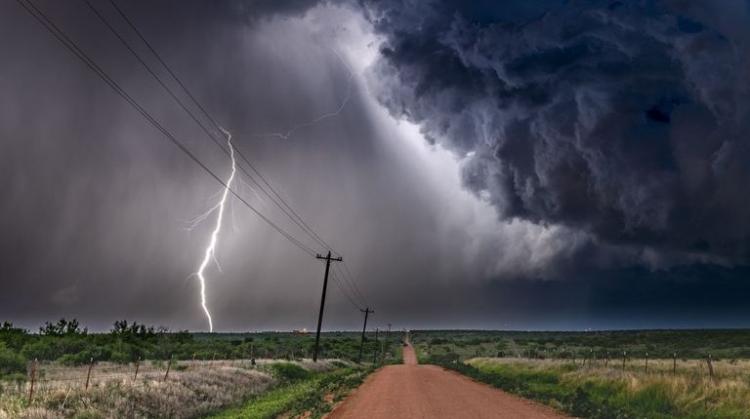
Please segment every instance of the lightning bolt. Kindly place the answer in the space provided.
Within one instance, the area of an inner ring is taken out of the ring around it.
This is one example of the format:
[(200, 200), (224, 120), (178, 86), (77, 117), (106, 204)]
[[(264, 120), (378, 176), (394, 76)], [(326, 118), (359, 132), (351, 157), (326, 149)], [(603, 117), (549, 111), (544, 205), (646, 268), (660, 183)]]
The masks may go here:
[(211, 234), (209, 243), (205, 250), (203, 259), (195, 275), (196, 275), (200, 283), (201, 306), (207, 318), (209, 325), (209, 331), (213, 333), (213, 322), (212, 317), (206, 303), (206, 280), (204, 272), (211, 260), (212, 260), (219, 266), (215, 256), (215, 252), (222, 225), (227, 200), (236, 172), (236, 164), (234, 148), (231, 141), (232, 137), (231, 133), (220, 127), (219, 128), (227, 139), (227, 144), (229, 148), (231, 161), (231, 171), (221, 195), (220, 201), (206, 213), (196, 218), (199, 222), (206, 219), (213, 211), (218, 211), (215, 226)]
[(298, 130), (315, 125), (324, 120), (338, 116), (344, 110), (351, 98), (352, 93), (354, 73), (347, 63), (337, 50), (331, 50), (347, 73), (347, 85), (345, 95), (335, 110), (323, 114), (309, 121), (295, 124), (285, 132), (272, 132), (257, 134), (254, 137), (264, 137), (268, 138), (273, 137), (283, 140), (289, 140)]

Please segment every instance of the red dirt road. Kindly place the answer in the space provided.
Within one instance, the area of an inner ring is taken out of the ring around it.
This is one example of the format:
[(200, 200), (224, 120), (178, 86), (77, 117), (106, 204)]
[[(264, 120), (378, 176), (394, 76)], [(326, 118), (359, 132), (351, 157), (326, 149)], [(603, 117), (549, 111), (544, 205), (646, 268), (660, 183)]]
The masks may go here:
[(549, 408), (512, 395), (469, 379), (457, 373), (431, 365), (418, 365), (412, 346), (403, 347), (404, 364), (384, 367), (372, 375), (350, 396), (329, 415), (328, 419), (358, 419), (431, 418), (471, 419), (484, 418), (523, 419), (530, 418), (557, 419), (566, 417)]

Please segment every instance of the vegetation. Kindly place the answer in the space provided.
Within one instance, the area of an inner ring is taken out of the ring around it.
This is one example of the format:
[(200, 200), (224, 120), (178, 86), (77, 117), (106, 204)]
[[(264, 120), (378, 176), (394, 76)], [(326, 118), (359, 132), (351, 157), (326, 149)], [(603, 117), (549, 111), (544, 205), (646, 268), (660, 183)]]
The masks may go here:
[(302, 375), (292, 374), (293, 378), (287, 378), (291, 369), (285, 367), (278, 370), (286, 380), (286, 384), (260, 396), (253, 398), (242, 406), (224, 411), (214, 416), (215, 419), (234, 418), (240, 417), (248, 419), (256, 419), (273, 418), (283, 413), (291, 417), (320, 418), (326, 413), (353, 388), (359, 385), (370, 370), (346, 368), (326, 373), (310, 373)]
[[(162, 328), (157, 329), (133, 322), (117, 321), (109, 333), (90, 333), (75, 320), (62, 319), (54, 323), (46, 323), (34, 334), (5, 322), (0, 327), (0, 379), (11, 373), (26, 373), (29, 360), (54, 361), (71, 366), (88, 364), (92, 360), (96, 362), (132, 363), (141, 360), (197, 360), (265, 358), (290, 360), (312, 357), (315, 336), (305, 333), (263, 332), (255, 333), (192, 333), (185, 331), (171, 332)], [(323, 334), (321, 340), (321, 357), (342, 359), (353, 361), (357, 359), (360, 343), (360, 334), (353, 332), (332, 332)], [(382, 345), (382, 337), (377, 344), (368, 332), (364, 350), (364, 354), (371, 354)], [(386, 361), (396, 356), (397, 345), (390, 344), (396, 338), (393, 334), (391, 341), (386, 343)]]
[(520, 396), (537, 400), (578, 417), (593, 418), (746, 418), (750, 416), (750, 330), (660, 330), (652, 331), (557, 332), (413, 331), (411, 338), (417, 349), (420, 362), (438, 364)]
[[(91, 333), (75, 320), (62, 319), (53, 323), (45, 323), (35, 334), (6, 322), (0, 325), (0, 417), (201, 417), (241, 403), (249, 399), (259, 400), (270, 391), (274, 392), (264, 406), (273, 411), (304, 408), (316, 416), (330, 407), (330, 403), (319, 401), (342, 392), (346, 384), (353, 385), (368, 371), (352, 362), (359, 354), (360, 334), (353, 332), (324, 333), (321, 337), (321, 361), (313, 363), (311, 359), (315, 337), (306, 333), (285, 333), (281, 332), (192, 334), (186, 331), (175, 332), (119, 320), (108, 333)], [(376, 342), (369, 333), (364, 348), (364, 363), (371, 362), (376, 348), (386, 352), (378, 362), (392, 362), (399, 349), (395, 333), (387, 343), (382, 337)], [(33, 398), (28, 399), (34, 381)]]
[(498, 359), (476, 358), (465, 363), (443, 362), (443, 366), (453, 369), (475, 379), (524, 397), (537, 400), (578, 417), (607, 419), (626, 418), (750, 418), (750, 383), (748, 377), (750, 362), (731, 363), (727, 362), (714, 364), (718, 374), (711, 380), (705, 368), (701, 369), (698, 361), (693, 361), (672, 374), (673, 360), (650, 360), (650, 367), (648, 371), (644, 368), (645, 360), (638, 360), (639, 367), (622, 370), (619, 365), (609, 365), (605, 367), (603, 361), (597, 361), (592, 365), (573, 364), (569, 361), (526, 359)]
[(640, 358), (671, 358), (676, 354), (681, 359), (705, 359), (709, 354), (716, 359), (750, 359), (750, 330), (636, 330), (628, 331), (554, 332), (486, 331), (412, 331), (411, 339), (421, 356), (444, 355), (458, 356), (460, 360), (478, 357), (521, 357), (543, 359), (621, 358), (624, 351), (627, 357)]

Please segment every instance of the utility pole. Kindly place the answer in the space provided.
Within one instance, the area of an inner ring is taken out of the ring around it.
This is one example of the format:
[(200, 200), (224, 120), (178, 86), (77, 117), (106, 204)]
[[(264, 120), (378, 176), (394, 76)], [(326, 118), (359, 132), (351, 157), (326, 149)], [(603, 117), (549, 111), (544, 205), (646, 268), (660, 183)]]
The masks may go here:
[(340, 262), (343, 260), (342, 257), (334, 258), (331, 255), (331, 251), (328, 251), (327, 256), (324, 257), (319, 254), (316, 255), (316, 259), (321, 259), (326, 260), (326, 266), (325, 271), (323, 288), (320, 307), (316, 334), (315, 349), (314, 347), (313, 361), (317, 362), (318, 355), (319, 351), (319, 344), (322, 321), (324, 309), (326, 294), (328, 278), (331, 261), (336, 261)]
[(365, 334), (368, 316), (371, 312), (372, 313), (374, 314), (374, 310), (370, 310), (368, 306), (365, 310), (359, 310), (365, 314), (364, 321), (363, 329), (362, 331), (360, 348), (359, 350), (358, 363), (361, 363), (363, 348), (363, 346), (365, 338)]

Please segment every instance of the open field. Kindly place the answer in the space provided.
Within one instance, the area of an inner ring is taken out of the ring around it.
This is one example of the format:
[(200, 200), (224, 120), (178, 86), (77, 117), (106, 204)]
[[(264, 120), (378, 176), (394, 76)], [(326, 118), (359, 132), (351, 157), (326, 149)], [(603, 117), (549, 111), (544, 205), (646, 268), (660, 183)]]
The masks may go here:
[(75, 322), (62, 321), (41, 327), (40, 333), (31, 333), (6, 323), (0, 330), (0, 417), (200, 417), (238, 406), (249, 400), (259, 400), (268, 393), (283, 394), (282, 403), (269, 403), (277, 413), (305, 406), (316, 412), (324, 412), (329, 403), (319, 403), (323, 397), (311, 390), (323, 382), (330, 383), (331, 394), (342, 394), (366, 374), (373, 363), (397, 362), (400, 352), (395, 333), (387, 340), (382, 336), (376, 341), (369, 332), (362, 350), (362, 364), (356, 364), (360, 348), (360, 334), (353, 332), (322, 333), (320, 362), (311, 361), (314, 343), (314, 335), (283, 332), (193, 334), (186, 332), (170, 332), (133, 324), (123, 327), (121, 322), (110, 333), (89, 333)]
[(693, 330), (687, 331), (560, 332), (473, 332), (439, 331), (419, 332), (413, 334), (421, 362), (434, 363), (518, 395), (543, 402), (557, 409), (580, 417), (595, 418), (617, 418), (636, 417), (659, 418), (750, 418), (750, 362), (747, 358), (750, 334), (744, 330)]
[(593, 358), (600, 359), (607, 358), (620, 359), (624, 351), (627, 357), (642, 358), (673, 358), (676, 353), (678, 359), (705, 359), (710, 355), (715, 359), (750, 359), (750, 330), (739, 329), (738, 330), (670, 330), (563, 332), (476, 331), (411, 331), (411, 338), (420, 356), (456, 355), (461, 359), (480, 357), (515, 357), (538, 358), (573, 359)]
[[(101, 418), (110, 417), (174, 417), (181, 418), (200, 417), (264, 396), (269, 392), (284, 392), (289, 386), (298, 386), (306, 381), (316, 382), (326, 377), (338, 377), (342, 374), (364, 375), (368, 371), (344, 361), (324, 360), (314, 363), (310, 360), (294, 361), (259, 360), (254, 368), (248, 360), (221, 361), (210, 362), (174, 361), (168, 375), (162, 363), (145, 363), (135, 378), (134, 366), (105, 364), (96, 365), (101, 371), (97, 374), (93, 374), (86, 388), (87, 368), (40, 365), (38, 370), (43, 378), (37, 380), (32, 394), (29, 381), (4, 383), (0, 397), (0, 417), (56, 418), (73, 417)], [(277, 414), (292, 408), (296, 403), (312, 398), (313, 394), (292, 394), (285, 404), (275, 405)], [(29, 403), (30, 393), (33, 397)]]

